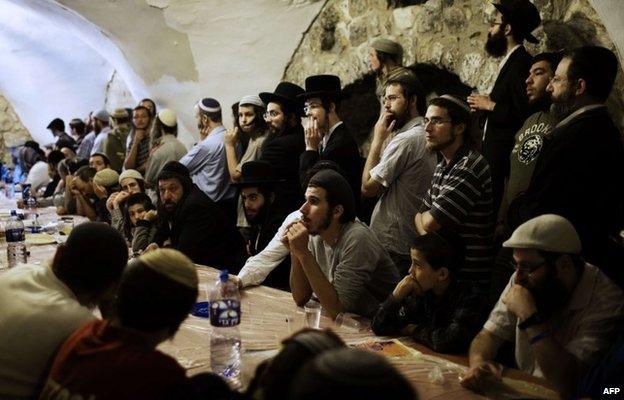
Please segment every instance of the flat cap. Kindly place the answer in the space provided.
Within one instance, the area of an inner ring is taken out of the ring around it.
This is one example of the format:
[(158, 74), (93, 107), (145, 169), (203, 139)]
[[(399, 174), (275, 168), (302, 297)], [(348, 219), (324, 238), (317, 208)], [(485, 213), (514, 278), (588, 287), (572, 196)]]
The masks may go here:
[(563, 217), (553, 214), (545, 214), (534, 218), (522, 224), (516, 229), (508, 240), (503, 243), (503, 247), (518, 249), (532, 249), (564, 254), (579, 254), (581, 251), (581, 242), (577, 232), (571, 223)]

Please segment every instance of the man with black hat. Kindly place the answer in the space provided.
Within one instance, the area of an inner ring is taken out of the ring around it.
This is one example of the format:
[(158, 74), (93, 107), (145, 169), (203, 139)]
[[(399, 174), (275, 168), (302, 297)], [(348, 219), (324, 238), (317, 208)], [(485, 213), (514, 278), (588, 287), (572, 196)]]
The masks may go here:
[[(245, 217), (250, 226), (250, 235), (247, 246), (248, 255), (253, 256), (261, 252), (271, 240), (286, 217), (291, 210), (285, 209), (275, 202), (275, 194), (274, 190), (275, 184), (279, 181), (272, 165), (264, 161), (250, 161), (243, 164), (241, 177), (238, 182), (232, 185), (240, 187), (240, 196), (242, 201)], [(290, 257), (286, 257), (268, 277), (262, 285), (289, 290)]]
[[(178, 161), (171, 161), (164, 166), (158, 177), (158, 205), (159, 227), (155, 240), (155, 244), (162, 247), (166, 243), (185, 254), (196, 263), (222, 269), (227, 269), (232, 273), (238, 272), (244, 260), (244, 242), (232, 220), (227, 219), (222, 210), (201, 190), (192, 182), (188, 169)], [(157, 247), (152, 243), (151, 248)]]
[(56, 118), (50, 122), (47, 127), (51, 132), (55, 138), (55, 149), (59, 150), (63, 147), (68, 147), (74, 149), (76, 145), (75, 140), (69, 135), (65, 131), (65, 124), (63, 120), (59, 118)]
[(558, 215), (545, 214), (528, 221), (518, 227), (502, 246), (513, 249), (515, 271), (480, 333), (472, 341), (469, 354), (470, 368), (462, 382), (463, 386), (473, 389), (479, 389), (492, 384), (491, 377), (500, 380), (503, 367), (494, 360), (501, 345), (506, 341), (515, 342), (515, 357), (518, 367), (525, 372), (544, 378), (552, 384), (564, 399), (572, 398), (582, 375), (608, 348), (624, 316), (624, 293), (604, 274), (596, 267), (587, 263), (580, 257), (581, 241), (570, 221)]
[(342, 312), (351, 312), (370, 317), (374, 314), (380, 302), (384, 300), (393, 289), (399, 278), (398, 272), (390, 257), (369, 227), (363, 223), (355, 220), (355, 202), (353, 193), (347, 181), (336, 171), (325, 169), (314, 175), (309, 182), (305, 195), (306, 201), (301, 207), (302, 218), (288, 227), (282, 241), (290, 248), (291, 264), (290, 284), (293, 298), (298, 305), (302, 306), (314, 296), (319, 300), (323, 308), (332, 319)]
[[(300, 176), (305, 176), (306, 172), (319, 160), (330, 160), (336, 162), (342, 169), (354, 193), (358, 193), (361, 185), (362, 164), (357, 144), (345, 125), (337, 114), (340, 106), (341, 86), (339, 77), (332, 75), (316, 75), (306, 78), (305, 84), (306, 92), (297, 97), (304, 101), (304, 111), (308, 119), (305, 131), (305, 142), (306, 148), (300, 157)], [(359, 196), (356, 196), (356, 206), (359, 205)]]
[(541, 19), (537, 8), (528, 0), (500, 0), (500, 3), (494, 4), (495, 9), (485, 48), (492, 57), (504, 57), (500, 64), (499, 73), (490, 95), (476, 94), (468, 95), (468, 103), (473, 111), (480, 111), (486, 119), (482, 147), (482, 152), (491, 168), (494, 210), (499, 208), (503, 191), (505, 178), (509, 176), (509, 157), (513, 146), (515, 134), (527, 118), (530, 112), (525, 82), (528, 76), (532, 58), (523, 46), (524, 39), (534, 44), (539, 41), (530, 33), (540, 25)]
[(193, 181), (209, 198), (223, 209), (228, 219), (235, 220), (236, 211), (235, 194), (235, 189), (231, 187), (224, 142), (225, 129), (222, 123), (222, 114), (221, 107), (218, 101), (212, 98), (204, 98), (196, 104), (196, 116), (200, 133), (200, 141), (188, 151), (188, 153), (179, 160), (189, 171)]
[(262, 146), (260, 160), (266, 161), (273, 165), (283, 182), (276, 185), (276, 201), (286, 208), (293, 210), (300, 204), (301, 198), (299, 178), (299, 156), (305, 149), (304, 135), (300, 118), (302, 114), (302, 106), (297, 96), (304, 93), (304, 89), (299, 86), (289, 82), (280, 82), (274, 92), (263, 92), (258, 95), (267, 106), (267, 110), (264, 116), (269, 126), (269, 135)]

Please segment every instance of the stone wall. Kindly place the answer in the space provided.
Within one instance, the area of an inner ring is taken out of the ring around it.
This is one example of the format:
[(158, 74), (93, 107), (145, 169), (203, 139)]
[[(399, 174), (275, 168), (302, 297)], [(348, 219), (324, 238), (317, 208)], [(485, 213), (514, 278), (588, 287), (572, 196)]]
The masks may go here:
[(7, 164), (11, 164), (11, 154), (7, 149), (24, 143), (27, 140), (31, 139), (31, 136), (27, 129), (26, 129), (10, 104), (2, 94), (0, 94), (0, 154), (2, 158), (0, 161)]
[[(404, 64), (429, 63), (457, 74), (463, 82), (481, 92), (488, 92), (493, 85), (500, 60), (491, 58), (485, 53), (484, 46), (487, 35), (489, 17), (494, 10), (491, 0), (429, 0), (421, 4), (389, 9), (388, 4), (397, 3), (386, 0), (329, 0), (305, 36), (284, 74), (284, 79), (302, 84), (307, 76), (319, 73), (331, 73), (339, 75), (344, 85), (354, 82), (368, 71), (367, 58), (370, 44), (375, 37), (382, 36), (390, 37), (402, 44), (404, 48)], [(585, 0), (533, 0), (542, 15), (543, 25), (534, 32), (541, 44), (526, 46), (534, 54), (547, 49), (554, 50), (586, 44), (598, 44), (615, 50), (613, 43), (593, 7)], [(620, 126), (624, 126), (624, 81), (620, 72), (609, 106)]]

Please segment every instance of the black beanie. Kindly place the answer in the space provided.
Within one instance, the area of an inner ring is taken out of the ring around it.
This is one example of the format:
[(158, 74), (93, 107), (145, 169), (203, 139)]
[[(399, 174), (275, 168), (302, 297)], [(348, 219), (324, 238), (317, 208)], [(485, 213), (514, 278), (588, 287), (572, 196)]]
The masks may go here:
[(327, 192), (327, 199), (331, 198), (334, 204), (343, 206), (344, 212), (341, 221), (354, 221), (356, 214), (355, 200), (354, 197), (353, 192), (347, 180), (340, 174), (334, 170), (326, 169), (318, 172), (310, 179), (308, 186), (324, 188)]

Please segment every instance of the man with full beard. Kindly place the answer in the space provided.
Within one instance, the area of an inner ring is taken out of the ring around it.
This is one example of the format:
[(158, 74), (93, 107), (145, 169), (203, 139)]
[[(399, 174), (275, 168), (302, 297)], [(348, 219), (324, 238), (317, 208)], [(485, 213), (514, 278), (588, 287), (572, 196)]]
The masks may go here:
[(500, 0), (499, 4), (494, 4), (496, 10), (491, 23), (485, 48), (488, 54), (496, 58), (503, 57), (495, 84), (489, 95), (473, 94), (468, 97), (468, 102), (473, 111), (480, 111), (486, 119), (482, 147), (482, 152), (491, 168), (494, 210), (498, 210), (503, 192), (504, 181), (509, 173), (509, 156), (513, 146), (515, 134), (529, 115), (529, 107), (525, 82), (528, 76), (532, 58), (522, 45), (525, 39), (533, 44), (539, 41), (530, 33), (539, 26), (541, 20), (538, 10), (529, 0)]
[(244, 248), (243, 241), (232, 221), (228, 220), (221, 209), (202, 191), (192, 182), (188, 169), (178, 161), (170, 161), (163, 168), (158, 177), (158, 207), (159, 225), (154, 244), (150, 244), (149, 249), (160, 247), (167, 245), (180, 251), (190, 258), (195, 263), (222, 269), (227, 269), (232, 273), (236, 273), (240, 268), (244, 260)]
[(473, 340), (469, 353), (470, 369), (462, 381), (463, 386), (477, 390), (492, 384), (492, 379), (500, 380), (503, 366), (494, 361), (497, 352), (504, 341), (515, 342), (515, 357), (518, 367), (528, 373), (544, 378), (556, 388), (562, 398), (570, 398), (575, 394), (576, 386), (588, 367), (597, 361), (609, 345), (624, 314), (624, 293), (596, 267), (583, 261), (579, 254), (581, 250), (581, 242), (572, 224), (563, 217), (552, 214), (545, 214), (528, 221), (516, 229), (510, 238), (502, 245), (513, 249), (513, 257), (516, 270), (480, 333)]
[(350, 312), (370, 317), (374, 314), (380, 302), (386, 299), (399, 279), (398, 273), (391, 259), (371, 230), (363, 223), (355, 220), (355, 202), (352, 190), (344, 177), (336, 171), (326, 169), (317, 173), (310, 179), (305, 194), (306, 200), (300, 209), (303, 218), (288, 226), (282, 241), (290, 249), (291, 259), (290, 284), (293, 298), (299, 307), (307, 303), (314, 294), (323, 308), (332, 319), (342, 312)]
[(517, 225), (533, 217), (546, 213), (555, 213), (568, 219), (576, 229), (583, 245), (583, 258), (600, 268), (617, 284), (624, 286), (624, 249), (615, 239), (624, 225), (622, 213), (623, 208), (624, 188), (621, 184), (624, 180), (623, 172), (624, 148), (619, 130), (608, 113), (605, 103), (613, 85), (618, 68), (616, 55), (606, 48), (595, 46), (585, 46), (565, 53), (548, 88), (553, 100), (553, 111), (558, 123), (551, 132), (552, 139), (541, 153), (537, 161), (531, 181), (523, 196), (518, 197), (509, 210), (509, 219)]
[(292, 211), (301, 204), (301, 194), (299, 176), (299, 156), (305, 149), (304, 133), (301, 123), (301, 118), (303, 114), (303, 107), (297, 96), (304, 93), (304, 89), (299, 86), (289, 82), (280, 82), (274, 92), (263, 92), (258, 95), (267, 106), (265, 116), (269, 129), (269, 134), (262, 147), (259, 160), (269, 162), (275, 169), (283, 181), (276, 185), (276, 200), (280, 205)]
[(133, 109), (132, 118), (133, 130), (128, 134), (126, 146), (127, 151), (124, 163), (124, 169), (134, 169), (144, 174), (146, 169), (150, 148), (150, 137), (149, 130), (152, 119), (149, 108), (139, 105)]
[[(240, 197), (242, 202), (245, 218), (250, 227), (250, 231), (247, 249), (249, 256), (254, 256), (264, 250), (276, 233), (282, 223), (291, 210), (284, 209), (275, 203), (275, 196), (274, 187), (278, 181), (276, 172), (270, 163), (262, 161), (250, 161), (243, 164), (241, 177), (238, 182), (232, 185), (240, 187)], [(263, 285), (285, 290), (289, 290), (290, 257), (286, 257), (264, 281)]]
[(406, 274), (411, 264), (410, 247), (417, 234), (410, 220), (421, 208), (422, 199), (430, 185), (436, 162), (436, 154), (426, 149), (423, 115), (425, 110), (425, 99), (421, 85), (415, 77), (404, 77), (400, 79), (388, 81), (385, 89), (384, 108), (374, 128), (372, 142), (363, 172), (361, 192), (364, 197), (380, 197), (373, 211), (370, 227), (392, 258), (401, 275)]
[[(552, 100), (547, 88), (562, 57), (561, 53), (552, 53), (544, 52), (533, 57), (529, 77), (526, 81), (526, 91), (531, 109), (534, 113), (528, 118), (515, 136), (514, 145), (510, 157), (510, 170), (509, 177), (506, 182), (501, 205), (499, 209), (495, 233), (495, 242), (500, 243), (508, 238), (517, 226), (511, 226), (507, 218), (509, 204), (528, 187), (535, 165), (540, 154), (550, 137), (550, 132), (556, 123), (553, 115), (550, 111)], [(513, 272), (511, 249), (501, 248), (497, 254), (493, 271), (491, 296), (494, 301), (498, 298), (502, 290)]]
[(483, 156), (471, 148), (470, 137), (471, 116), (469, 107), (465, 102), (454, 96), (445, 95), (430, 100), (425, 119), (426, 143), (427, 149), (440, 153), (442, 159), (436, 168), (431, 185), (423, 201), (423, 209), (415, 215), (415, 227), (420, 235), (434, 232), (443, 228), (456, 232), (463, 239), (465, 247), (465, 262), (457, 275), (458, 281), (471, 281), (482, 294), (487, 293), (490, 288), (494, 216), (492, 206), (491, 177), (488, 165)]

